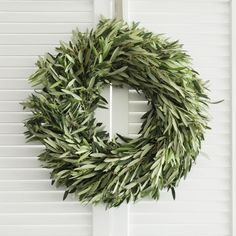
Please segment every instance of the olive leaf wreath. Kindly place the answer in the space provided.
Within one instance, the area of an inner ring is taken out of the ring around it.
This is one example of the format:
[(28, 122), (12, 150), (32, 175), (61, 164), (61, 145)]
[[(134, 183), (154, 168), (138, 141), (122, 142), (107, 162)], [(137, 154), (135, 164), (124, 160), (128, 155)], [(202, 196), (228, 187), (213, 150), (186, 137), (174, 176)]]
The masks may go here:
[[(130, 25), (122, 21), (114, 19), (101, 19), (96, 28), (85, 33), (74, 31), (72, 40), (67, 43), (61, 43), (56, 50), (56, 55), (47, 54), (37, 61), (38, 70), (29, 78), (33, 85), (41, 85), (41, 90), (35, 90), (22, 105), (33, 113), (25, 122), (28, 141), (37, 140), (45, 146), (45, 150), (39, 156), (43, 166), (52, 170), (51, 175), (52, 182), (57, 186), (65, 186), (66, 190), (64, 196), (64, 200), (69, 193), (74, 193), (77, 199), (82, 202), (95, 204), (100, 202), (104, 203), (109, 207), (115, 207), (124, 202), (134, 201), (148, 196), (154, 199), (158, 199), (162, 189), (170, 190), (175, 199), (175, 188), (183, 177), (186, 177), (198, 155), (205, 131), (208, 127), (208, 119), (207, 110), (210, 100), (207, 94), (206, 82), (200, 79), (197, 72), (191, 68), (191, 59), (182, 48), (178, 41), (172, 41), (164, 36), (152, 33), (134, 23)], [(101, 94), (105, 86), (112, 83), (128, 85), (146, 97), (150, 108), (142, 117), (143, 122), (137, 138), (133, 139), (118, 134), (111, 140), (101, 124), (97, 122), (94, 116), (94, 112), (98, 107), (106, 108), (107, 102)]]

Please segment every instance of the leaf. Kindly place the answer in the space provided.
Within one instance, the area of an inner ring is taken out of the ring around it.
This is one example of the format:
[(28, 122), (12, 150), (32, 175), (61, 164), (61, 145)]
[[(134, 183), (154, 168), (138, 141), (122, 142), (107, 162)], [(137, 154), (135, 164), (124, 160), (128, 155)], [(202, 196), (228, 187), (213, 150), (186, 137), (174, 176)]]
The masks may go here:
[(95, 169), (96, 165), (92, 164), (87, 164), (80, 167), (74, 169), (76, 170), (82, 170), (91, 169)]
[(143, 157), (153, 148), (153, 145), (148, 144), (143, 147), (143, 151), (140, 157), (142, 158)]
[(90, 80), (88, 88), (91, 89), (94, 85), (96, 78), (94, 77), (93, 76)]
[(132, 160), (134, 161), (129, 162), (129, 164), (127, 166), (128, 168), (140, 162), (141, 159), (137, 158), (137, 159)]
[(171, 188), (171, 191), (173, 199), (175, 200), (176, 199), (176, 195), (175, 190), (172, 186)]
[(89, 155), (92, 157), (106, 157), (106, 154), (102, 153), (93, 153)]
[(75, 64), (75, 61), (70, 55), (66, 54), (66, 56), (71, 63), (74, 64)]
[(113, 52), (111, 57), (110, 60), (112, 62), (116, 59), (120, 52), (120, 48), (118, 46)]
[[(27, 129), (25, 133), (28, 141), (37, 141), (45, 146), (43, 152), (38, 156), (42, 166), (51, 170), (51, 178), (56, 187), (61, 186), (66, 187), (63, 199), (74, 192), (76, 198), (83, 203), (94, 203), (103, 202), (109, 207), (117, 207), (123, 202), (136, 201), (144, 197), (159, 199), (161, 189), (170, 190), (175, 200), (175, 188), (179, 183), (181, 179), (186, 177), (198, 156), (209, 120), (207, 112), (210, 101), (207, 85), (192, 67), (190, 58), (178, 42), (170, 40), (163, 35), (157, 35), (140, 27), (137, 23), (129, 24), (119, 20), (102, 18), (97, 27), (86, 32), (74, 31), (72, 40), (67, 43), (62, 43), (56, 48), (55, 55), (47, 54), (36, 62), (37, 70), (29, 78), (33, 85), (40, 85), (23, 103), (30, 117), (24, 122)], [(135, 102), (138, 107), (131, 111), (130, 122), (142, 122), (138, 137), (132, 138), (117, 134), (110, 140), (108, 132), (104, 130), (103, 124), (95, 119), (95, 110), (109, 106), (102, 93), (104, 87), (112, 83), (113, 87), (120, 87), (124, 85), (129, 86), (130, 102)], [(148, 102), (147, 111), (141, 117), (141, 121), (137, 119), (141, 112), (140, 107), (147, 103), (143, 100)], [(142, 96), (139, 103), (132, 97), (133, 90)]]
[(77, 100), (81, 101), (82, 100), (81, 97), (74, 93), (68, 90), (64, 89), (61, 90), (66, 94), (70, 95)]
[(69, 192), (70, 191), (66, 190), (63, 195), (63, 201), (66, 199), (69, 193)]
[(109, 74), (110, 76), (120, 74), (128, 68), (127, 66), (124, 66), (116, 70)]
[(44, 142), (45, 142), (49, 145), (55, 149), (57, 149), (57, 147), (58, 147), (56, 143), (49, 138), (45, 139), (44, 138)]
[(129, 190), (130, 189), (136, 186), (138, 184), (134, 182), (132, 183), (131, 183), (125, 186), (125, 188)]
[(83, 64), (83, 55), (81, 49), (78, 54), (78, 58), (80, 63)]
[(59, 81), (56, 82), (50, 86), (50, 89), (52, 89), (56, 87), (62, 83), (63, 82), (59, 80)]

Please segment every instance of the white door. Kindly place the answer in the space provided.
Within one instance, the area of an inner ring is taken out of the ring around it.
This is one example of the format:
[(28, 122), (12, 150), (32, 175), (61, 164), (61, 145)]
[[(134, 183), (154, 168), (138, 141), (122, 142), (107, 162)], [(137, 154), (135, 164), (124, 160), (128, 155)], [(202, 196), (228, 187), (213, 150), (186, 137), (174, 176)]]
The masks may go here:
[(82, 31), (93, 26), (97, 14), (92, 0), (69, 0), (65, 1), (55, 0), (51, 1), (39, 0), (10, 0), (6, 1), (0, 0), (0, 236), (88, 236), (92, 235), (92, 206), (83, 206), (79, 203), (71, 198), (64, 202), (62, 200), (63, 190), (54, 188), (50, 184), (49, 171), (41, 168), (36, 156), (42, 148), (40, 145), (26, 144), (25, 139), (23, 134), (24, 130), (22, 122), (29, 114), (26, 112), (22, 112), (22, 107), (18, 104), (33, 90), (27, 82), (27, 78), (35, 69), (34, 63), (36, 62), (38, 56), (53, 50), (60, 40), (69, 40), (71, 36), (71, 31), (77, 27)]
[[(126, 6), (127, 21), (138, 21), (148, 29), (158, 33), (165, 33), (172, 38), (180, 41), (193, 58), (193, 65), (200, 74), (201, 78), (210, 81), (211, 96), (214, 101), (224, 99), (223, 103), (216, 105), (212, 105), (210, 110), (211, 120), (210, 125), (212, 129), (207, 134), (202, 150), (206, 154), (198, 156), (197, 165), (193, 167), (191, 172), (186, 180), (181, 182), (179, 187), (176, 191), (176, 201), (171, 200), (171, 194), (163, 192), (159, 203), (149, 200), (142, 201), (135, 205), (131, 205), (129, 213), (130, 219), (130, 236), (154, 236), (158, 235), (165, 236), (232, 236), (232, 192), (231, 187), (232, 179), (231, 172), (232, 168), (231, 161), (231, 83), (231, 1), (225, 0), (129, 0)], [(129, 134), (136, 134), (140, 126), (139, 113), (145, 111), (145, 104), (137, 99), (131, 90), (129, 96)]]
[[(187, 180), (182, 182), (176, 191), (177, 199), (173, 201), (170, 193), (161, 193), (161, 201), (143, 200), (136, 204), (123, 205), (120, 209), (105, 211), (103, 206), (92, 207), (88, 206), (83, 206), (71, 197), (62, 202), (63, 189), (56, 189), (50, 185), (49, 171), (41, 168), (36, 156), (42, 148), (40, 145), (26, 144), (23, 134), (24, 130), (22, 122), (29, 114), (22, 111), (19, 103), (33, 90), (27, 82), (27, 78), (34, 70), (34, 64), (38, 56), (53, 50), (60, 40), (69, 40), (72, 29), (77, 27), (81, 30), (92, 27), (97, 21), (101, 13), (108, 17), (112, 15), (112, 0), (0, 0), (0, 236), (131, 236), (233, 236), (232, 227), (232, 183), (231, 122), (231, 16), (231, 2), (227, 0), (123, 0), (124, 17), (129, 21), (139, 21), (142, 25), (157, 33), (165, 33), (174, 39), (179, 39), (194, 59), (193, 63), (203, 79), (211, 81), (210, 85), (213, 100), (225, 99), (223, 103), (211, 106), (211, 124), (212, 130), (208, 132), (207, 138), (203, 146), (203, 150), (208, 156), (200, 155)], [(104, 92), (110, 100), (110, 109), (105, 113), (97, 112), (98, 117), (106, 123), (108, 130), (112, 133), (118, 132), (135, 137), (140, 126), (140, 114), (147, 109), (145, 100), (135, 94), (132, 90), (124, 89), (107, 88)]]

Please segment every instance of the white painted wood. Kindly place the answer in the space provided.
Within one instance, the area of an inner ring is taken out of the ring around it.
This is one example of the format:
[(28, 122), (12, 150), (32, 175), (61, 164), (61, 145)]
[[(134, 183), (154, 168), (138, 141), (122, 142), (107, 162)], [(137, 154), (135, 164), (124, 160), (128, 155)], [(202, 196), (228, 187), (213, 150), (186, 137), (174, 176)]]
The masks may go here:
[[(92, 235), (95, 236), (111, 236), (111, 231), (112, 227), (111, 224), (111, 215), (110, 210), (106, 210), (104, 205), (100, 204), (100, 205), (93, 206), (93, 220)], [(110, 138), (111, 136), (112, 122), (112, 105), (111, 107), (112, 90), (111, 86), (107, 86), (102, 94), (105, 97), (109, 104), (108, 105), (109, 109), (105, 110), (100, 108), (100, 112), (96, 110), (96, 114), (97, 118), (99, 114), (100, 119), (106, 127), (106, 129), (110, 134)], [(101, 16), (107, 17), (111, 17), (113, 9), (112, 8), (112, 1), (110, 0), (100, 0), (98, 1), (94, 0), (94, 24), (95, 26), (98, 22)]]
[(128, 135), (128, 88), (127, 86), (123, 86), (122, 88), (114, 86), (112, 88), (112, 133), (113, 137), (116, 133), (126, 136)]
[(131, 235), (129, 233), (129, 207), (127, 204), (123, 203), (122, 205), (117, 208), (111, 209), (111, 231), (110, 236), (127, 236)]
[(93, 236), (101, 235), (104, 236), (128, 236), (129, 217), (128, 216), (128, 205), (124, 204), (123, 204), (117, 208), (107, 209), (105, 209), (105, 206), (100, 204), (101, 205), (94, 206), (93, 209)]
[[(72, 29), (77, 27), (81, 30), (94, 26), (101, 15), (111, 17), (114, 12), (114, 1), (110, 0), (36, 0), (0, 0), (0, 235), (7, 236), (101, 236), (152, 236), (156, 235), (169, 236), (226, 236), (235, 235), (235, 172), (235, 160), (230, 155), (235, 153), (234, 143), (235, 137), (235, 109), (231, 110), (236, 104), (234, 93), (235, 89), (235, 48), (232, 44), (233, 51), (231, 64), (231, 41), (235, 42), (234, 21), (235, 0), (195, 0), (123, 0), (123, 19), (130, 21), (135, 20), (150, 29), (159, 33), (166, 33), (174, 39), (179, 38), (194, 58), (194, 67), (200, 72), (202, 77), (210, 80), (213, 100), (226, 99), (223, 103), (211, 107), (210, 111), (212, 118), (211, 124), (212, 130), (208, 132), (201, 154), (188, 179), (182, 182), (177, 191), (177, 200), (173, 201), (169, 193), (163, 192), (158, 203), (148, 199), (135, 204), (121, 205), (118, 209), (106, 210), (104, 206), (83, 206), (70, 196), (65, 202), (62, 201), (63, 189), (50, 186), (49, 171), (42, 168), (36, 157), (43, 149), (43, 145), (33, 144), (26, 144), (23, 135), (24, 129), (22, 121), (31, 114), (22, 110), (19, 104), (32, 90), (26, 79), (35, 69), (34, 64), (38, 56), (48, 51), (53, 53), (60, 40), (69, 40)], [(96, 117), (106, 125), (106, 129), (113, 135), (117, 132), (136, 138), (141, 124), (140, 117), (147, 109), (145, 98), (136, 94), (132, 89), (120, 89), (113, 86), (111, 95), (111, 88), (106, 88), (103, 93), (112, 109), (96, 111)], [(209, 154), (207, 159), (204, 153)]]
[[(232, 138), (232, 123), (235, 119), (235, 111), (231, 119), (231, 95), (232, 81), (234, 90), (235, 85), (234, 76), (231, 80), (231, 21), (230, 12), (235, 10), (229, 1), (215, 0), (200, 1), (192, 0), (188, 1), (182, 0), (177, 1), (167, 0), (128, 0), (128, 21), (139, 21), (141, 25), (157, 33), (166, 33), (169, 37), (180, 40), (193, 58), (193, 64), (204, 80), (210, 80), (211, 98), (215, 100), (225, 99), (223, 103), (211, 106), (210, 110), (212, 130), (207, 132), (206, 139), (202, 146), (202, 152), (199, 156), (197, 162), (186, 180), (181, 182), (176, 192), (177, 198), (174, 202), (170, 193), (162, 191), (160, 201), (156, 202), (149, 199), (141, 201), (136, 204), (131, 204), (129, 209), (130, 231), (131, 236), (155, 235), (170, 236), (198, 236), (202, 235), (207, 236), (225, 236), (235, 235), (235, 229), (231, 232), (235, 225), (235, 207), (232, 221), (232, 201), (236, 199), (235, 189), (232, 196), (232, 187), (235, 183), (235, 176), (232, 180), (232, 159), (233, 161), (233, 174), (235, 170), (235, 161), (231, 154)], [(129, 92), (129, 136), (136, 138), (141, 125), (140, 117), (148, 109), (144, 96), (139, 96), (132, 88)]]
[(93, 234), (91, 235), (96, 236), (102, 235), (107, 236), (111, 236), (110, 232), (111, 228), (110, 219), (111, 221), (109, 211), (105, 209), (105, 206), (100, 204), (101, 205), (93, 206)]
[(109, 133), (110, 129), (110, 125), (111, 127), (110, 120), (110, 90), (110, 86), (106, 86), (102, 92), (102, 95), (106, 100), (108, 102), (106, 106), (108, 108), (106, 109), (98, 108), (95, 112), (95, 116), (97, 120), (97, 122), (102, 122), (103, 124), (104, 129), (108, 131)]
[(94, 24), (96, 25), (102, 15), (103, 16), (109, 18), (112, 16), (112, 10), (113, 12), (112, 4), (112, 0), (93, 0), (94, 2)]
[(231, 46), (232, 51), (231, 58), (232, 60), (231, 64), (232, 82), (232, 183), (231, 188), (232, 186), (232, 229), (231, 227), (232, 232), (232, 236), (236, 236), (236, 186), (235, 188), (236, 180), (236, 159), (235, 161), (236, 155), (236, 148), (234, 144), (235, 144), (236, 140), (236, 96), (236, 63), (236, 45), (235, 47), (236, 34), (235, 30), (236, 24), (236, 16), (235, 18), (236, 10), (236, 4), (235, 0), (231, 0)]
[[(128, 87), (124, 86), (121, 88), (113, 85), (112, 88), (112, 122), (112, 137), (115, 137), (116, 133), (118, 133), (125, 136), (128, 136)], [(117, 208), (109, 210), (111, 215), (111, 229), (110, 236), (129, 236), (129, 205), (124, 203), (122, 205)]]
[(43, 169), (36, 157), (43, 149), (43, 145), (25, 143), (23, 121), (30, 113), (22, 110), (19, 102), (26, 98), (33, 90), (27, 81), (27, 77), (35, 70), (35, 64), (37, 57), (49, 51), (54, 53), (54, 47), (58, 44), (60, 40), (69, 40), (71, 36), (71, 31), (77, 27), (82, 30), (92, 26), (94, 21), (93, 16), (94, 13), (92, 0), (75, 0), (61, 1), (57, 0), (49, 1), (40, 0), (34, 1), (16, 0), (4, 1), (0, 0), (0, 5), (0, 235), (7, 236), (55, 236), (92, 236), (92, 206), (83, 206), (70, 196), (63, 203), (63, 188), (57, 189), (50, 184), (50, 179), (49, 170)]

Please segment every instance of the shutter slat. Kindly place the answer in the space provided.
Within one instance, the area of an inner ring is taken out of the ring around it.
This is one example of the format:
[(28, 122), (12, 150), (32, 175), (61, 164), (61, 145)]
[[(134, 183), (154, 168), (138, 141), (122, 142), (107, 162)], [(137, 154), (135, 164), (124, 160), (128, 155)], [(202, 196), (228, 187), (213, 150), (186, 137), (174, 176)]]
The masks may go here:
[(75, 213), (79, 212), (84, 213), (91, 213), (91, 207), (85, 206), (77, 202), (70, 201), (65, 201), (61, 202), (26, 202), (22, 203), (18, 202), (14, 203), (0, 203), (0, 212), (3, 213), (35, 213), (71, 213)]
[[(77, 28), (78, 27), (81, 31), (85, 31), (87, 28), (91, 28), (93, 24), (92, 23), (83, 23), (80, 22), (76, 23), (27, 23), (2, 23), (1, 26), (0, 31), (0, 35), (3, 34), (14, 34), (12, 35), (19, 34), (67, 34), (71, 34), (72, 30)], [(57, 43), (57, 42), (58, 41), (54, 42)]]
[(1, 226), (0, 230), (0, 234), (5, 236), (7, 232), (8, 235), (27, 236), (33, 236), (31, 235), (37, 236), (41, 236), (50, 235), (50, 236), (56, 233), (57, 236), (78, 236), (78, 234), (81, 236), (91, 236), (92, 232), (92, 230), (91, 226), (87, 225), (77, 225), (79, 224), (71, 225), (67, 225), (62, 224), (58, 225), (5, 225)]

